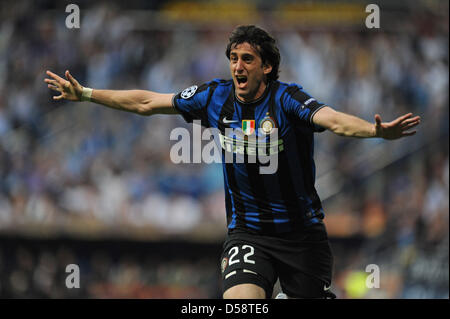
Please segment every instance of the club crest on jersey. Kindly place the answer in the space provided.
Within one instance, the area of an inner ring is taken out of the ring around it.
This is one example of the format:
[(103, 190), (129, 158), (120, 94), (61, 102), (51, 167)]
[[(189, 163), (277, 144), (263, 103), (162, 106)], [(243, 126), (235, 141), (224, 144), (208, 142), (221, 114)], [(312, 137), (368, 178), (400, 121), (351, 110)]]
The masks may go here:
[(267, 116), (260, 121), (259, 126), (264, 134), (269, 134), (274, 130), (272, 129), (276, 128), (275, 122), (271, 117)]
[(255, 120), (243, 120), (242, 123), (242, 130), (245, 135), (252, 135), (255, 130)]
[(221, 268), (222, 273), (224, 272), (228, 264), (228, 259), (229, 258), (225, 257), (222, 259)]
[(198, 88), (197, 84), (187, 88), (181, 92), (181, 98), (186, 99), (188, 99), (193, 96)]

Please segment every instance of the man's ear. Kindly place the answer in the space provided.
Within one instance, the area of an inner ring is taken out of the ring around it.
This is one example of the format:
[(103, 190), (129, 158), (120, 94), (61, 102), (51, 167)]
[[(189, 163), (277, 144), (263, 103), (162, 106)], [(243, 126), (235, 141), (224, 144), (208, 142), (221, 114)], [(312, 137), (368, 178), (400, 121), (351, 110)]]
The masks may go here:
[(266, 64), (263, 65), (263, 71), (265, 75), (267, 75), (272, 71), (272, 67), (271, 65), (266, 63)]

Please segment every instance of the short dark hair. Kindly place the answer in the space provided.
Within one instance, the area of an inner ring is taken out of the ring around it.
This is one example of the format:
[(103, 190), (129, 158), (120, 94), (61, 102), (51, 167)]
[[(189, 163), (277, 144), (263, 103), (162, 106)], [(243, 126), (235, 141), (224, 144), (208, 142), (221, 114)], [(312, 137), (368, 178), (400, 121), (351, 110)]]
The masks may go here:
[(242, 25), (234, 29), (230, 36), (226, 51), (227, 58), (230, 59), (230, 54), (232, 46), (247, 42), (260, 54), (263, 64), (268, 64), (272, 66), (272, 71), (267, 76), (268, 81), (277, 80), (279, 75), (280, 55), (275, 39), (264, 30), (253, 25)]

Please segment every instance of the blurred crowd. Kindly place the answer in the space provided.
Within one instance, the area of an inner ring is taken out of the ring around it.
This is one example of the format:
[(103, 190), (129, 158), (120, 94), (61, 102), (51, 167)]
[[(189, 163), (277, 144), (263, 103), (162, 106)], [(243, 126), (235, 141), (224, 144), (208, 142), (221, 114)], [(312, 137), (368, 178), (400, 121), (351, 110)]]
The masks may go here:
[[(108, 89), (146, 89), (163, 93), (176, 93), (193, 84), (200, 84), (215, 78), (229, 78), (228, 61), (224, 54), (229, 32), (202, 29), (162, 28), (152, 25), (151, 31), (136, 27), (134, 17), (108, 4), (93, 5), (82, 12), (81, 29), (67, 29), (64, 24), (67, 13), (41, 9), (38, 2), (15, 1), (3, 6), (0, 15), (0, 232), (26, 232), (31, 229), (47, 236), (55, 232), (94, 232), (97, 228), (118, 231), (128, 226), (130, 238), (134, 229), (154, 234), (189, 234), (207, 228), (212, 239), (220, 241), (226, 232), (222, 169), (220, 164), (174, 164), (170, 159), (170, 131), (177, 127), (192, 128), (179, 116), (163, 116), (143, 117), (87, 103), (55, 102), (44, 81), (46, 69), (61, 75), (68, 69), (83, 86)], [(399, 32), (361, 30), (349, 31), (307, 31), (277, 29), (271, 33), (277, 38), (282, 57), (280, 81), (300, 83), (312, 96), (340, 111), (351, 113), (372, 122), (377, 112), (385, 122), (409, 112), (420, 115), (422, 122), (415, 136), (397, 141), (346, 139), (327, 132), (316, 135), (317, 190), (323, 201), (327, 227), (331, 238), (354, 238), (349, 242), (337, 240), (333, 245), (335, 252), (335, 288), (339, 297), (360, 298), (448, 298), (448, 270), (448, 248), (449, 176), (448, 133), (448, 14), (432, 16), (414, 16), (404, 24)], [(1, 255), (0, 272), (20, 290), (2, 295), (19, 297), (23, 280), (19, 272), (2, 272), (2, 263), (11, 258), (27, 272), (58, 260), (56, 252), (30, 257), (29, 252), (17, 251), (14, 256)], [(360, 289), (367, 264), (378, 264), (381, 270), (381, 289)], [(99, 288), (85, 293), (91, 297), (109, 296)], [(193, 264), (181, 269), (182, 277), (200, 265)], [(55, 295), (50, 292), (44, 297), (65, 297), (64, 291)], [(145, 265), (135, 262), (131, 268), (144, 269)], [(207, 296), (204, 291), (193, 296)], [(116, 272), (122, 272), (118, 262)], [(427, 269), (437, 269), (428, 275)]]
[(220, 277), (220, 271), (217, 265), (220, 253), (213, 254), (209, 245), (200, 252), (193, 252), (189, 244), (184, 244), (185, 253), (179, 251), (180, 244), (132, 242), (125, 243), (118, 241), (80, 242), (65, 239), (51, 240), (19, 240), (14, 242), (8, 237), (3, 246), (3, 251), (0, 251), (0, 298), (121, 298), (181, 299), (186, 298), (220, 298), (220, 290), (218, 284)]

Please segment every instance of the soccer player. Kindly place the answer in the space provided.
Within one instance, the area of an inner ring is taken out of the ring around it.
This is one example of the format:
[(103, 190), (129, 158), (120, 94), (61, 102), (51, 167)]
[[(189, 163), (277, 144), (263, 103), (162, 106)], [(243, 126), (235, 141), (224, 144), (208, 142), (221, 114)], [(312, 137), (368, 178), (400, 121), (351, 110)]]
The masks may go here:
[[(49, 71), (48, 88), (62, 93), (53, 100), (90, 101), (113, 108), (143, 115), (164, 114), (181, 114), (187, 122), (200, 119), (203, 126), (217, 129), (222, 138), (237, 144), (243, 143), (244, 162), (223, 162), (223, 166), (228, 232), (223, 248), (221, 260), (223, 298), (270, 298), (278, 277), (283, 291), (290, 298), (333, 298), (330, 288), (332, 276), (333, 258), (323, 220), (324, 212), (315, 188), (315, 166), (313, 158), (314, 133), (327, 129), (339, 135), (348, 137), (396, 139), (415, 134), (411, 129), (419, 124), (420, 118), (409, 113), (389, 122), (382, 122), (380, 115), (375, 114), (375, 123), (370, 123), (357, 117), (337, 111), (313, 98), (299, 84), (289, 84), (278, 81), (280, 54), (273, 37), (263, 30), (254, 26), (239, 26), (231, 34), (226, 50), (232, 80), (216, 79), (199, 86), (192, 86), (177, 94), (163, 94), (142, 90), (100, 90), (82, 87), (67, 70), (64, 79)], [(278, 158), (278, 166), (274, 173), (263, 175), (259, 169), (263, 164), (259, 161), (249, 162), (250, 136), (271, 135), (273, 129), (278, 131), (274, 153)], [(237, 153), (238, 146), (227, 149), (222, 144), (222, 157), (227, 153)], [(229, 129), (243, 132), (242, 139), (235, 135), (229, 137)]]

